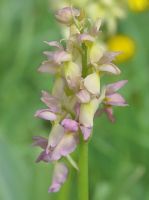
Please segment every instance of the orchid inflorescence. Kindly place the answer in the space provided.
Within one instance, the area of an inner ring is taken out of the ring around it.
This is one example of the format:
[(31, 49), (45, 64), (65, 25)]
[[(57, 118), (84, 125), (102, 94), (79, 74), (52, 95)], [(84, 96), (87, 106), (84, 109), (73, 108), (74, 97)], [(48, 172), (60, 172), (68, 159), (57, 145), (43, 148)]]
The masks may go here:
[(43, 119), (51, 121), (52, 126), (50, 134), (48, 139), (43, 137), (37, 136), (33, 138), (34, 142), (33, 145), (41, 147), (42, 151), (38, 157), (37, 162), (43, 161), (45, 162), (54, 164), (54, 170), (52, 182), (48, 192), (58, 192), (68, 175), (68, 168), (65, 158), (77, 169), (79, 170), (77, 165), (70, 155), (82, 141), (85, 143), (90, 139), (92, 133), (94, 117), (99, 115), (102, 113), (106, 113), (108, 117), (112, 122), (114, 121), (113, 106), (126, 106), (127, 104), (122, 96), (116, 92), (128, 82), (124, 80), (100, 87), (100, 79), (106, 75), (120, 75), (120, 69), (112, 62), (120, 52), (106, 52), (100, 48), (96, 41), (100, 33), (101, 20), (97, 19), (94, 24), (91, 20), (87, 19), (84, 11), (70, 7), (65, 7), (65, 8), (58, 10), (55, 15), (58, 22), (66, 25), (70, 30), (69, 38), (65, 40), (64, 39), (59, 42), (55, 41), (49, 42), (45, 42), (51, 47), (56, 49), (53, 51), (47, 51), (43, 53), (47, 56), (47, 60), (43, 62), (39, 69), (40, 72), (55, 75), (54, 85), (51, 93), (43, 90), (41, 100), (47, 107), (46, 109), (41, 109), (36, 112), (35, 116)]

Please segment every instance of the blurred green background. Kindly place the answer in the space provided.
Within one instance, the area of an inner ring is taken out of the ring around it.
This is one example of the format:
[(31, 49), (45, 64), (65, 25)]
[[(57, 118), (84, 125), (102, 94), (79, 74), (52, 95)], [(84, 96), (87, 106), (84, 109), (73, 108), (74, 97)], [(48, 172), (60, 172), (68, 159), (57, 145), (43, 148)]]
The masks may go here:
[[(67, 182), (61, 193), (53, 195), (47, 193), (48, 187), (50, 183), (51, 166), (44, 163), (37, 164), (33, 163), (39, 151), (31, 146), (33, 135), (48, 135), (49, 131), (48, 123), (33, 117), (35, 111), (43, 106), (40, 101), (40, 92), (42, 89), (46, 90), (51, 88), (52, 80), (50, 76), (37, 73), (37, 68), (43, 59), (42, 52), (48, 48), (43, 42), (45, 40), (49, 41), (61, 38), (59, 25), (55, 22), (48, 0), (1, 0), (0, 3), (0, 200), (50, 200), (61, 200), (65, 189), (68, 190), (68, 184)], [(124, 88), (122, 92), (125, 96), (130, 106), (126, 108), (116, 108), (115, 113), (118, 121), (114, 124), (109, 123), (104, 115), (96, 121), (93, 137), (90, 143), (89, 161), (90, 181), (90, 200), (149, 200), (149, 89), (149, 24), (149, 12), (142, 13), (129, 13), (127, 18), (119, 23), (119, 32), (124, 33), (133, 38), (136, 44), (136, 49), (135, 56), (130, 60), (120, 65), (123, 74), (115, 80), (123, 78), (129, 80), (129, 84)], [(76, 173), (73, 169), (73, 175), (71, 180), (70, 193), (66, 199), (77, 200), (76, 191), (72, 188), (76, 183)]]

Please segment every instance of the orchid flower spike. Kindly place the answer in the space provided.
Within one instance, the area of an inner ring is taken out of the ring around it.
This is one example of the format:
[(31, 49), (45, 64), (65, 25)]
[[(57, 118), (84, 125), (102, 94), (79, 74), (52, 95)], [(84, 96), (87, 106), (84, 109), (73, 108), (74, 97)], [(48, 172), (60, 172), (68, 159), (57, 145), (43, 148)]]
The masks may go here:
[[(78, 146), (88, 142), (92, 135), (94, 124), (94, 119), (102, 104), (104, 107), (104, 111), (112, 121), (114, 120), (112, 106), (126, 106), (127, 104), (122, 96), (117, 91), (126, 84), (125, 80), (110, 84), (107, 85), (103, 88), (101, 84), (101, 79), (109, 75), (120, 75), (120, 70), (113, 62), (116, 56), (120, 54), (120, 52), (107, 52), (100, 49), (99, 45), (97, 45), (97, 36), (100, 35), (101, 19), (97, 19), (91, 26), (88, 22), (89, 21), (85, 14), (78, 9), (69, 7), (65, 7), (57, 11), (55, 16), (57, 21), (66, 26), (70, 30), (69, 38), (66, 39), (64, 45), (57, 41), (45, 42), (50, 47), (54, 48), (54, 50), (44, 52), (47, 58), (41, 65), (38, 70), (39, 72), (51, 74), (54, 78), (54, 83), (52, 92), (42, 91), (41, 101), (45, 104), (45, 108), (36, 111), (35, 116), (51, 122), (51, 130), (49, 135), (47, 138), (36, 136), (33, 139), (33, 146), (39, 146), (42, 150), (36, 161), (37, 162), (43, 161), (49, 164), (54, 164), (54, 171), (51, 185), (48, 192), (57, 192), (66, 180), (68, 175), (68, 168), (66, 162), (70, 162), (72, 166), (79, 170), (77, 164), (70, 155)], [(64, 163), (59, 160), (63, 159)]]

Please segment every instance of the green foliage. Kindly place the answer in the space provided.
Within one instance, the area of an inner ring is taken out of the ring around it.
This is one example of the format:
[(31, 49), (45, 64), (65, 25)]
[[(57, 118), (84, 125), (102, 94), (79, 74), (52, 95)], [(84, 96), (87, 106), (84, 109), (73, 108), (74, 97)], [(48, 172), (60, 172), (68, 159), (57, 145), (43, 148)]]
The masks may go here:
[[(0, 200), (29, 200), (34, 199), (39, 200), (43, 199), (60, 200), (65, 200), (60, 194), (52, 195), (47, 193), (48, 185), (50, 184), (51, 166), (43, 164), (35, 164), (34, 161), (38, 151), (31, 146), (33, 135), (48, 135), (48, 124), (33, 117), (34, 113), (36, 109), (43, 106), (39, 100), (41, 90), (51, 88), (52, 80), (48, 75), (40, 75), (36, 70), (38, 66), (43, 59), (42, 55), (42, 51), (48, 48), (41, 42), (45, 40), (49, 41), (60, 38), (60, 30), (55, 22), (47, 0), (40, 1), (26, 0), (15, 0), (11, 1), (7, 0), (0, 0), (0, 24), (1, 28), (0, 35), (0, 125)], [(136, 53), (134, 58), (121, 66), (123, 72), (123, 78), (129, 80), (129, 82), (122, 92), (127, 98), (130, 106), (126, 108), (116, 108), (115, 112), (117, 119), (116, 124), (110, 124), (104, 116), (96, 120), (96, 124), (92, 140), (90, 142), (89, 168), (90, 174), (90, 200), (149, 200), (149, 194), (148, 188), (149, 180), (149, 164), (148, 160), (149, 148), (149, 127), (148, 123), (149, 97), (148, 87), (149, 83), (148, 75), (149, 67), (149, 60), (148, 56), (149, 48), (149, 39), (148, 41), (149, 29), (148, 23), (149, 17), (149, 13), (135, 14), (130, 13), (127, 19), (120, 23), (119, 30), (135, 39), (136, 45)], [(70, 185), (67, 183), (62, 192), (69, 187), (71, 188), (71, 199), (76, 200), (76, 193), (74, 189), (76, 186), (76, 171), (71, 174), (73, 179), (69, 180)]]

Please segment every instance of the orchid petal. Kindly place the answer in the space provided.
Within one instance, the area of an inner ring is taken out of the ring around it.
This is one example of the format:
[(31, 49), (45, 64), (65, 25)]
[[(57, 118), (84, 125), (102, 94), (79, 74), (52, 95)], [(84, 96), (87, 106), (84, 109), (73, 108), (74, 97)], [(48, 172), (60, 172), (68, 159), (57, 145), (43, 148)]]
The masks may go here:
[(40, 67), (38, 69), (39, 72), (46, 73), (54, 74), (57, 73), (58, 69), (57, 65), (52, 63), (53, 62), (48, 61), (44, 61)]
[(78, 87), (80, 78), (81, 78), (81, 70), (80, 66), (73, 62), (69, 62), (65, 64), (64, 69), (64, 75), (68, 84), (68, 85), (70, 88), (74, 88)]
[(88, 103), (90, 100), (90, 95), (88, 91), (86, 90), (82, 90), (80, 91), (79, 91), (76, 95), (80, 103)]
[(50, 109), (40, 109), (42, 110), (38, 110), (35, 114), (35, 117), (38, 117), (43, 119), (52, 121), (56, 120), (57, 117), (55, 113), (54, 115), (53, 111), (52, 113)]
[(104, 108), (104, 112), (106, 113), (108, 118), (111, 122), (115, 122), (115, 118), (113, 114), (113, 111), (112, 106), (109, 106)]
[(92, 94), (99, 95), (100, 91), (100, 78), (98, 74), (99, 73), (93, 73), (89, 75), (84, 79), (84, 87)]
[(106, 94), (108, 95), (113, 93), (117, 91), (125, 85), (128, 81), (129, 80), (121, 80), (123, 81), (119, 81), (112, 84), (108, 84), (106, 87)]
[(33, 146), (38, 146), (42, 148), (42, 149), (46, 149), (48, 142), (49, 141), (45, 138), (40, 136), (34, 136), (33, 139)]
[(101, 58), (99, 62), (101, 64), (107, 63), (111, 63), (115, 58), (117, 56), (121, 54), (123, 52), (118, 51), (116, 52), (105, 52)]
[(59, 160), (62, 156), (66, 156), (75, 150), (75, 149), (77, 145), (77, 135), (74, 133), (65, 133), (63, 137), (59, 143), (55, 148), (52, 153), (51, 160)]
[(95, 38), (90, 35), (86, 33), (82, 33), (84, 34), (80, 34), (78, 37), (78, 41), (80, 42), (84, 42), (86, 41), (90, 42), (94, 42), (95, 40)]
[(91, 35), (95, 36), (99, 34), (99, 28), (100, 30), (102, 20), (99, 18), (98, 18), (95, 22), (91, 30)]
[(51, 111), (55, 113), (56, 112), (60, 111), (60, 103), (58, 98), (53, 96), (47, 92), (46, 91), (42, 91), (42, 97), (41, 98), (42, 102), (43, 102), (48, 106)]
[(45, 43), (52, 47), (55, 47), (61, 50), (63, 50), (63, 46), (58, 42), (56, 41), (52, 41), (50, 42), (44, 41)]
[(48, 191), (51, 192), (58, 192), (62, 185), (66, 180), (68, 175), (68, 170), (67, 166), (63, 163), (56, 163), (56, 166), (55, 164), (53, 175), (52, 182), (51, 186), (50, 186)]
[(44, 149), (44, 152), (43, 150), (37, 158), (36, 161), (37, 163), (41, 161), (48, 162), (46, 163), (51, 162), (51, 152), (49, 152), (47, 153)]
[(107, 103), (108, 105), (121, 106), (127, 106), (128, 105), (125, 100), (120, 94), (116, 93), (113, 94), (105, 96), (107, 97)]
[(45, 51), (44, 53), (47, 57), (49, 61), (58, 65), (62, 64), (64, 62), (70, 61), (71, 59), (71, 55), (65, 51), (63, 50), (58, 51), (53, 52)]
[(76, 132), (78, 131), (78, 122), (76, 122), (76, 121), (71, 119), (67, 119), (65, 118), (61, 123), (61, 124), (67, 131)]
[(81, 131), (83, 135), (83, 137), (85, 141), (89, 139), (88, 138), (90, 137), (92, 131), (92, 127), (90, 127), (80, 126)]
[(119, 75), (121, 72), (119, 68), (115, 65), (112, 63), (108, 63), (110, 64), (104, 64), (99, 66), (98, 69), (99, 71), (104, 72), (111, 73), (112, 74)]
[(53, 148), (57, 146), (55, 145), (59, 145), (58, 144), (64, 135), (64, 129), (61, 125), (57, 123), (58, 124), (56, 124), (53, 126), (51, 131), (49, 135), (47, 148), (47, 152), (48, 152), (48, 148)]

